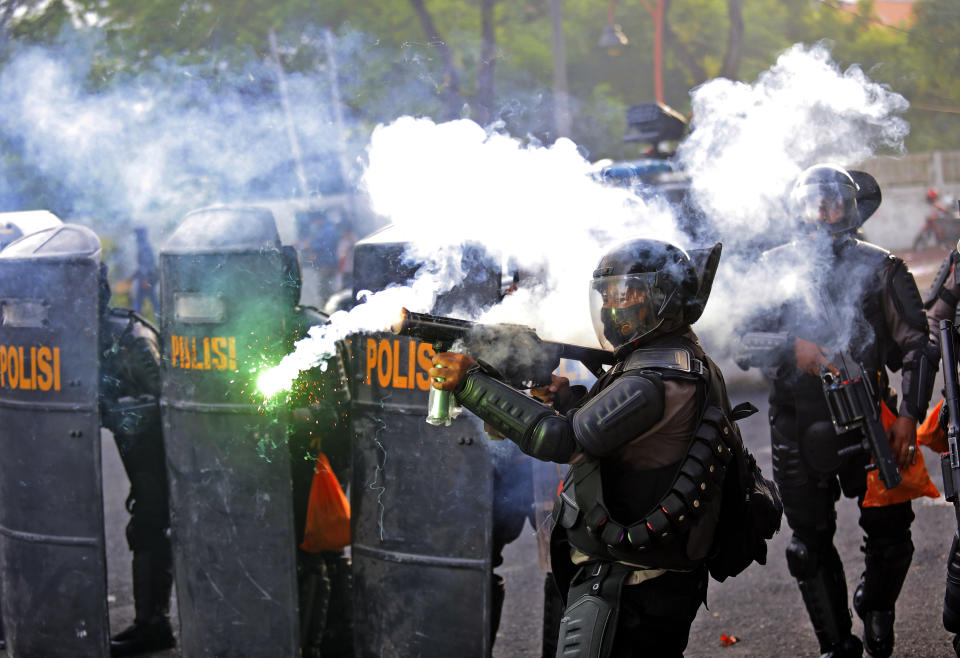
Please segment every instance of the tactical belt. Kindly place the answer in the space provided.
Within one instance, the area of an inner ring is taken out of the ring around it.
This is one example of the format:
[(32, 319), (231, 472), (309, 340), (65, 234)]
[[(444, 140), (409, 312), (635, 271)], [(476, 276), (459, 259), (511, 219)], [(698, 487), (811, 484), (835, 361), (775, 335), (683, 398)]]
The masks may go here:
[[(573, 534), (570, 541), (576, 546), (577, 522), (581, 521), (582, 529), (618, 554), (626, 549), (636, 553), (636, 558), (641, 561), (648, 550), (658, 546), (676, 543), (676, 538), (686, 536), (693, 521), (701, 515), (704, 503), (711, 499), (721, 491), (727, 465), (733, 456), (723, 439), (731, 432), (722, 411), (716, 407), (708, 407), (671, 487), (659, 502), (639, 521), (630, 525), (619, 523), (611, 517), (603, 502), (599, 464), (592, 462), (571, 469), (563, 489), (556, 501), (557, 522)], [(593, 502), (590, 508), (581, 510), (578, 499)]]

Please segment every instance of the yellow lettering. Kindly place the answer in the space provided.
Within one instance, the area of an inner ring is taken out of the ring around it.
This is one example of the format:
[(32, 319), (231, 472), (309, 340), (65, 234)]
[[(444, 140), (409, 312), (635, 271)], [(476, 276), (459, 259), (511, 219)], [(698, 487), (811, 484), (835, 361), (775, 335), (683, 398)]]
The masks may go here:
[(60, 360), (60, 348), (55, 346), (54, 351), (54, 391), (61, 391)]
[(371, 338), (367, 338), (366, 347), (366, 373), (365, 384), (368, 386), (372, 386), (372, 372), (376, 366), (377, 358), (377, 343), (375, 339)]
[(431, 345), (427, 343), (419, 343), (417, 350), (417, 358), (420, 369), (416, 375), (416, 382), (418, 389), (428, 391), (430, 387), (428, 372), (431, 367), (435, 353)]
[(17, 350), (12, 346), (10, 346), (7, 351), (7, 369), (10, 383), (9, 385), (11, 389), (15, 389), (19, 387), (19, 363), (17, 360)]
[(226, 338), (220, 337), (214, 337), (211, 341), (211, 348), (214, 354), (213, 367), (219, 370), (225, 370), (227, 367), (227, 360), (226, 355), (222, 352), (222, 348), (226, 346)]
[(392, 354), (390, 342), (386, 340), (381, 340), (378, 345), (377, 362), (377, 368), (378, 382), (381, 389), (390, 386), (392, 366)]
[(20, 386), (21, 390), (33, 390), (32, 383), (26, 376), (26, 364), (24, 356), (24, 350), (23, 346), (18, 346), (19, 362)]
[(235, 337), (228, 337), (229, 370), (237, 370), (236, 341)]
[(393, 349), (392, 362), (395, 366), (393, 370), (392, 386), (395, 388), (407, 388), (407, 378), (400, 376), (399, 371), (400, 356), (399, 355), (399, 339), (393, 339)]
[(209, 337), (204, 337), (203, 340), (204, 370), (211, 370), (210, 340)]
[(176, 367), (177, 365), (178, 358), (180, 355), (180, 349), (179, 338), (175, 335), (171, 335), (171, 367)]
[(52, 354), (50, 348), (43, 346), (37, 350), (37, 367), (39, 371), (39, 375), (37, 381), (37, 387), (43, 391), (49, 391), (53, 383), (51, 363)]
[(203, 365), (197, 356), (197, 342), (196, 337), (191, 337), (191, 357), (192, 365), (193, 369), (202, 369)]
[(415, 363), (416, 359), (416, 343), (413, 341), (407, 341), (408, 357), (408, 367), (407, 388), (413, 389), (415, 386), (415, 377), (416, 367)]
[(30, 350), (31, 360), (31, 389), (35, 389), (37, 386), (37, 349), (35, 346), (31, 346)]
[(180, 335), (179, 339), (181, 343), (181, 368), (189, 369), (192, 368), (192, 363), (190, 358), (189, 343), (187, 337)]
[(7, 361), (6, 357), (7, 353), (7, 347), (4, 345), (0, 345), (0, 387), (6, 386), (7, 368)]

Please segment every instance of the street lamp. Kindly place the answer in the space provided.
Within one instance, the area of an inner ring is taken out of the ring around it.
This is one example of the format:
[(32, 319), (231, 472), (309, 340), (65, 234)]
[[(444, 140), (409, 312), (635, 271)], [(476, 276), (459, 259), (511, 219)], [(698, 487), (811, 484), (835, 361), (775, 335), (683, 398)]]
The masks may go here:
[(604, 50), (608, 56), (614, 57), (619, 55), (628, 44), (628, 39), (623, 33), (620, 25), (614, 23), (614, 10), (617, 0), (613, 0), (610, 4), (608, 8), (607, 24), (604, 28), (598, 44), (600, 48)]
[[(664, 0), (656, 0), (655, 6), (651, 6), (647, 0), (641, 0), (654, 22), (653, 66), (654, 90), (655, 99), (659, 103), (663, 103), (662, 52), (663, 40)], [(616, 0), (612, 0), (608, 8), (607, 22), (599, 42), (599, 46), (604, 49), (609, 56), (616, 56), (620, 54), (628, 42), (619, 25), (614, 23), (614, 9), (616, 5)]]

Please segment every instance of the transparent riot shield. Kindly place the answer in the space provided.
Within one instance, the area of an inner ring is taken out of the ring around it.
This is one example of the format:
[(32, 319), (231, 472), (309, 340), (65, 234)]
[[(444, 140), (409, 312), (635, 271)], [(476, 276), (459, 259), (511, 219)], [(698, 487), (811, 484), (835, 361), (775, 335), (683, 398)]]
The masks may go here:
[[(361, 656), (485, 656), (490, 654), (493, 473), (493, 456), (480, 419), (466, 412), (444, 427), (425, 423), (429, 385), (427, 373), (434, 352), (430, 344), (386, 334), (353, 336), (349, 342), (353, 383), (351, 417), (355, 434), (351, 501), (356, 655)], [(361, 242), (355, 252), (355, 288), (374, 290), (405, 281), (413, 270), (403, 259), (404, 243)], [(457, 302), (478, 305), (495, 302), (499, 287), (499, 273), (481, 260), (466, 261), (472, 283), (439, 303), (435, 312), (444, 313)]]
[(98, 399), (98, 294), (100, 243), (95, 233), (83, 227), (66, 224), (26, 236), (0, 252), (0, 553), (3, 624), (9, 656), (105, 656), (109, 642), (101, 471), (101, 450)]
[(175, 578), (181, 627), (180, 646), (185, 656), (249, 656), (278, 657), (299, 655), (297, 591), (290, 464), (283, 410), (264, 408), (254, 382), (259, 369), (276, 363), (290, 349), (285, 334), (291, 307), (282, 287), (289, 283), (272, 215), (264, 209), (216, 208), (190, 212), (161, 250), (162, 339), (164, 346), (162, 409), (167, 455)]

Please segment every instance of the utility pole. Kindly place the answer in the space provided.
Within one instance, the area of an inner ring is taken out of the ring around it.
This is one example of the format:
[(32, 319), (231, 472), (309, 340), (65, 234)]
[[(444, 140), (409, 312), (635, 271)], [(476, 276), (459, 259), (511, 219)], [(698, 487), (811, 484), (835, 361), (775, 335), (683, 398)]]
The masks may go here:
[(554, 70), (554, 111), (555, 127), (557, 136), (569, 136), (571, 132), (571, 118), (569, 104), (565, 47), (563, 35), (563, 23), (562, 0), (551, 0), (552, 42), (552, 47)]

